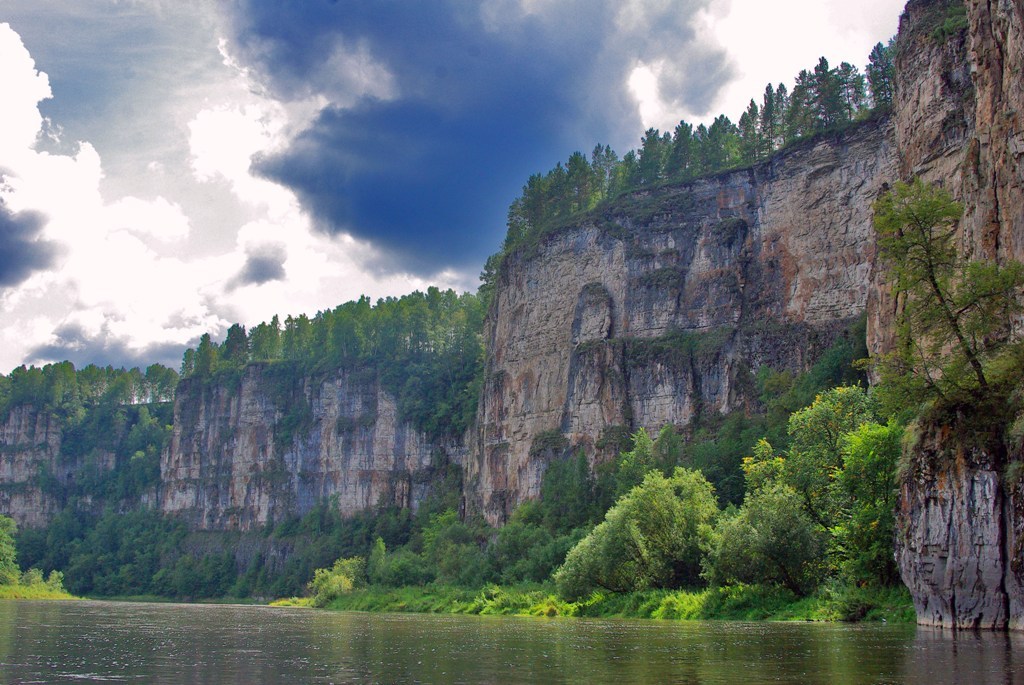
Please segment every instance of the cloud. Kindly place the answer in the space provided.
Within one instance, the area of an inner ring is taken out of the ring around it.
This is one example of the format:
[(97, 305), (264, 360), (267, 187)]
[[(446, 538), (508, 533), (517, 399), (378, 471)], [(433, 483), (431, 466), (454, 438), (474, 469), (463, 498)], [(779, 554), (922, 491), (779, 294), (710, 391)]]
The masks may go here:
[(284, 280), (286, 273), (283, 265), (287, 257), (287, 249), (282, 243), (258, 246), (249, 251), (243, 268), (229, 284), (229, 290), (250, 285), (261, 285), (268, 282)]
[(0, 287), (10, 287), (22, 283), (36, 271), (52, 267), (57, 250), (53, 243), (43, 240), (40, 235), (46, 219), (41, 213), (31, 211), (16, 213), (11, 212), (0, 199)]
[(636, 145), (641, 126), (637, 100), (627, 85), (637, 66), (653, 65), (659, 96), (669, 107), (703, 113), (732, 71), (725, 51), (699, 33), (696, 21), (712, 0), (491, 0), (480, 5), (453, 1), (425, 3), (304, 3), (301, 7), (268, 0), (244, 0), (231, 6), (229, 54), (256, 74), (276, 98), (319, 100), (324, 106), (308, 127), (283, 149), (255, 157), (253, 169), (294, 191), (325, 234), (347, 233), (380, 249), (385, 269), (424, 275), (449, 267), (475, 268), (501, 243), (507, 206), (531, 173), (545, 170), (577, 148), (589, 151), (597, 142), (610, 142), (621, 149)]
[[(37, 346), (28, 352), (26, 362), (40, 364), (56, 360), (69, 360), (79, 369), (89, 364), (129, 368), (135, 367), (144, 368), (156, 362), (172, 368), (178, 368), (187, 345), (177, 343), (157, 342), (139, 347), (129, 346), (124, 339), (107, 329), (98, 334), (75, 324), (66, 324), (54, 330), (52, 342)], [(190, 341), (193, 346), (198, 342)]]

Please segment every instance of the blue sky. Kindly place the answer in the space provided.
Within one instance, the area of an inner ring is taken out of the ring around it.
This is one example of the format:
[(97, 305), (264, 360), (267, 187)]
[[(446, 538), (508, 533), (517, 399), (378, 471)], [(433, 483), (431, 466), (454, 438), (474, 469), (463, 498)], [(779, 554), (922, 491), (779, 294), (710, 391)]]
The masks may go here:
[(421, 2), (318, 0), (290, 3), (273, 0), (0, 0), (0, 84), (7, 102), (0, 110), (0, 305), (6, 322), (0, 333), (0, 369), (67, 358), (78, 364), (178, 364), (182, 349), (207, 331), (218, 337), (236, 320), (250, 326), (278, 314), (314, 313), (365, 293), (375, 298), (433, 285), (474, 290), (483, 261), (502, 242), (506, 209), (530, 173), (546, 170), (573, 152), (609, 142), (621, 154), (635, 146), (647, 125), (669, 129), (682, 118), (699, 123), (723, 112), (734, 119), (768, 81), (787, 81), (822, 55), (863, 65), (872, 44), (895, 33), (901, 0), (788, 0), (502, 0)]

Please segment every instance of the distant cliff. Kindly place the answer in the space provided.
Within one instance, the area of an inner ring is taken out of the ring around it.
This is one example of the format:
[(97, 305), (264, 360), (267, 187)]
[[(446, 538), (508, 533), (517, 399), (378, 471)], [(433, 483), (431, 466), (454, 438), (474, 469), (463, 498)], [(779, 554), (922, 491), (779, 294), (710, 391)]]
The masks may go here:
[(172, 438), (161, 459), (160, 507), (165, 512), (186, 518), (195, 530), (246, 530), (308, 512), (318, 501), (335, 501), (340, 511), (347, 515), (379, 506), (416, 507), (427, 494), (433, 478), (449, 461), (460, 458), (460, 445), (431, 441), (398, 416), (395, 399), (383, 389), (373, 368), (298, 377), (275, 371), (273, 366), (250, 364), (236, 383), (185, 379), (178, 389)]

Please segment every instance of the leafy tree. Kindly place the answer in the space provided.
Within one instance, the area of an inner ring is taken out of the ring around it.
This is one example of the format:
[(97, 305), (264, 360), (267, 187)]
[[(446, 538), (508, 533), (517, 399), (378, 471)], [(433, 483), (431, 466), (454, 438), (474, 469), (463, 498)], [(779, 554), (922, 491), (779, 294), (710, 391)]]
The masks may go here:
[(825, 547), (823, 533), (807, 515), (802, 506), (802, 498), (791, 488), (779, 482), (748, 494), (743, 506), (736, 515), (723, 517), (715, 530), (714, 541), (706, 564), (705, 575), (712, 583), (725, 585), (737, 583), (782, 585), (798, 595), (806, 595), (816, 587), (823, 575), (821, 560)]
[(318, 607), (325, 607), (332, 601), (340, 596), (365, 585), (366, 560), (362, 557), (352, 557), (337, 560), (330, 568), (322, 568), (316, 569), (313, 579), (309, 584), (313, 606)]
[(566, 597), (581, 597), (597, 587), (617, 592), (654, 588), (668, 588), (699, 584), (701, 557), (710, 542), (712, 525), (718, 510), (713, 488), (699, 472), (678, 468), (670, 479), (655, 471), (648, 473), (643, 482), (620, 499), (607, 513), (604, 521), (570, 550), (563, 565), (553, 574), (560, 591)]
[(836, 485), (836, 476), (843, 469), (842, 449), (844, 436), (875, 418), (874, 404), (864, 389), (857, 387), (839, 387), (820, 394), (810, 406), (795, 413), (790, 417), (788, 430), (792, 440), (784, 466), (784, 480), (802, 497), (805, 509), (812, 520), (828, 530), (842, 517), (842, 498)]
[(1011, 323), (1021, 311), (1020, 296), (1024, 286), (1024, 266), (1017, 262), (971, 261), (961, 255), (955, 242), (956, 228), (963, 209), (946, 191), (917, 179), (909, 184), (897, 183), (873, 205), (880, 254), (889, 270), (893, 291), (901, 305), (896, 322), (896, 349), (875, 361), (882, 377), (882, 386), (893, 405), (920, 405), (923, 401), (971, 402), (991, 396), (993, 369), (1017, 352), (1018, 344), (1011, 344)]
[(17, 561), (17, 556), (14, 538), (17, 528), (15, 521), (9, 517), (0, 515), (0, 585), (16, 584), (21, 574)]
[(840, 569), (851, 582), (890, 586), (899, 583), (899, 576), (893, 556), (894, 520), (897, 493), (896, 482), (896, 467), (901, 450), (902, 426), (892, 421), (887, 424), (865, 423), (842, 437), (843, 467), (836, 476), (837, 485), (845, 500), (846, 515), (832, 528), (841, 555)]
[(632, 437), (633, 446), (631, 450), (621, 453), (617, 462), (616, 482), (616, 497), (620, 497), (642, 483), (648, 472), (657, 468), (654, 453), (654, 442), (642, 426)]

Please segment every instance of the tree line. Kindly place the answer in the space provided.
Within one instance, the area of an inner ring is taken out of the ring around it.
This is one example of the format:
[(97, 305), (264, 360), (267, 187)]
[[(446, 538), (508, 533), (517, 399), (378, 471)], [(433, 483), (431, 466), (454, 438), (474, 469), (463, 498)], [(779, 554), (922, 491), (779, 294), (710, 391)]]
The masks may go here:
[(184, 352), (181, 377), (208, 380), (238, 373), (250, 362), (290, 364), (291, 373), (284, 374), (284, 380), (294, 380), (307, 373), (325, 373), (341, 369), (365, 368), (375, 370), (381, 382), (396, 397), (401, 415), (430, 436), (459, 435), (468, 427), (476, 408), (483, 362), (483, 303), (478, 295), (430, 287), (424, 292), (380, 299), (374, 304), (365, 296), (309, 317), (304, 314), (286, 317), (283, 327), (277, 316), (248, 330), (240, 324), (231, 325), (223, 342), (216, 344), (208, 333), (202, 336), (197, 347)]
[(887, 44), (878, 43), (870, 53), (865, 73), (846, 61), (833, 68), (823, 56), (813, 68), (800, 71), (791, 92), (784, 83), (768, 84), (759, 100), (752, 98), (736, 124), (723, 114), (716, 117), (710, 125), (681, 122), (670, 132), (651, 128), (644, 132), (639, 147), (620, 157), (609, 145), (596, 145), (589, 157), (578, 151), (546, 173), (532, 174), (508, 210), (507, 234), (501, 251), (489, 258), (482, 275), (485, 293), (505, 254), (536, 239), (547, 230), (624, 193), (668, 182), (682, 182), (763, 161), (785, 146), (822, 132), (840, 129), (875, 112), (890, 110), (895, 90), (894, 52), (895, 38)]

